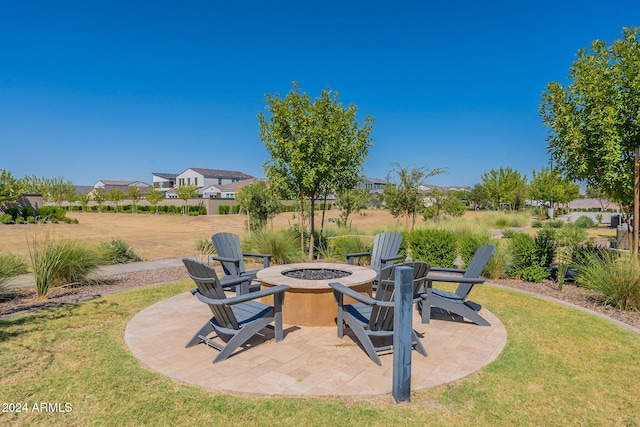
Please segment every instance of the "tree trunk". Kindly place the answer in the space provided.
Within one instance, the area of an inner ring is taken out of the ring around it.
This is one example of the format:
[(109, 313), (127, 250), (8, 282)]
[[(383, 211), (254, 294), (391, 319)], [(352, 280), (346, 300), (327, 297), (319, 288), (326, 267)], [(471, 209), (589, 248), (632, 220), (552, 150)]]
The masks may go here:
[(314, 256), (315, 236), (314, 237), (315, 231), (315, 198), (310, 198), (311, 205), (310, 208), (310, 237), (309, 250), (308, 261), (312, 261)]
[(633, 213), (633, 233), (632, 246), (630, 246), (631, 255), (635, 262), (638, 263), (638, 245), (639, 241), (638, 238), (639, 234), (638, 227), (640, 219), (640, 147), (637, 147), (635, 151), (634, 168), (634, 190)]

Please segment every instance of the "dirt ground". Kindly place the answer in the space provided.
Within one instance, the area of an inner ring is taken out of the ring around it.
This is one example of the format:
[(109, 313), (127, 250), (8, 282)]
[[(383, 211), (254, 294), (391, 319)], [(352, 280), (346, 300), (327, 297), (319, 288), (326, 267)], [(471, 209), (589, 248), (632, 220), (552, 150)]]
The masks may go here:
[[(76, 239), (95, 242), (121, 239), (127, 242), (143, 259), (148, 260), (176, 257), (193, 254), (195, 243), (200, 239), (209, 239), (211, 235), (220, 232), (231, 232), (243, 236), (246, 232), (244, 225), (246, 219), (245, 215), (221, 215), (199, 216), (135, 214), (117, 213), (93, 213), (69, 212), (68, 217), (77, 219), (79, 224), (26, 224), (0, 225), (0, 252), (28, 256), (29, 243), (39, 235), (49, 232), (56, 238)], [(354, 214), (349, 219), (353, 226), (366, 232), (375, 232), (396, 224), (402, 228), (404, 224), (403, 219), (397, 220), (384, 210), (368, 210), (360, 214)], [(274, 229), (288, 228), (298, 222), (293, 213), (284, 213), (277, 216), (273, 222)], [(327, 211), (325, 219), (338, 218), (338, 212)], [(325, 227), (335, 227), (335, 225), (325, 223)]]

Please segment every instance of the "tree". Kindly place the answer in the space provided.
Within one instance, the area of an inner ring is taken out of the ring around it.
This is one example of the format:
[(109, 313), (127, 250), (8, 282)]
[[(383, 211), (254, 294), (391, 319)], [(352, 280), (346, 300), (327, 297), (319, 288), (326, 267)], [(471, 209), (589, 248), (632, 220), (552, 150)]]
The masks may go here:
[(606, 211), (611, 203), (608, 197), (600, 188), (593, 186), (587, 186), (585, 193), (587, 197), (597, 200), (601, 207), (601, 211)]
[(10, 171), (3, 169), (0, 172), (0, 204), (16, 202), (24, 193), (25, 188), (24, 184), (21, 180), (14, 178)]
[(81, 193), (77, 195), (77, 200), (81, 206), (83, 213), (86, 209), (86, 207), (91, 199), (90, 195), (87, 193)]
[(485, 189), (482, 184), (476, 183), (468, 193), (468, 197), (470, 208), (475, 209), (485, 209), (492, 203)]
[(588, 186), (600, 188), (611, 200), (619, 203), (629, 218), (632, 205), (635, 219), (631, 244), (632, 252), (637, 254), (640, 183), (638, 148), (640, 144), (640, 40), (637, 28), (623, 28), (623, 38), (610, 44), (596, 39), (588, 49), (580, 49), (570, 69), (569, 77), (572, 81), (565, 87), (556, 82), (550, 82), (542, 96), (540, 112), (544, 124), (548, 129), (547, 150), (559, 170), (570, 179), (577, 181), (585, 180)]
[(529, 195), (531, 199), (544, 202), (549, 202), (551, 207), (554, 207), (554, 203), (566, 204), (578, 198), (580, 194), (579, 186), (563, 176), (557, 169), (543, 168), (538, 172), (532, 170), (532, 178), (529, 184)]
[[(383, 192), (383, 198), (385, 203), (385, 207), (394, 217), (405, 216), (405, 229), (407, 236), (409, 233), (409, 219), (412, 219), (411, 232), (415, 225), (416, 215), (424, 210), (424, 196), (419, 188), (427, 178), (443, 173), (446, 169), (440, 168), (429, 170), (425, 167), (403, 167), (396, 163), (392, 163), (392, 169), (387, 178), (389, 184), (385, 185)], [(390, 176), (394, 173), (397, 177), (397, 181)]]
[(460, 198), (460, 192), (456, 190), (447, 190), (445, 191), (433, 188), (426, 193), (423, 200), (425, 206), (422, 212), (423, 217), (425, 220), (430, 219), (438, 222), (442, 216), (447, 215), (454, 217), (458, 217), (463, 216), (466, 210), (466, 206)]
[(338, 93), (327, 89), (322, 91), (320, 97), (312, 101), (306, 93), (300, 91), (297, 83), (293, 81), (293, 87), (285, 97), (265, 95), (270, 116), (269, 120), (262, 112), (258, 115), (260, 126), (260, 136), (270, 155), (264, 166), (266, 175), (281, 197), (289, 199), (299, 199), (301, 208), (300, 217), (301, 247), (304, 247), (304, 200), (310, 201), (309, 221), (310, 225), (309, 260), (313, 259), (315, 226), (315, 202), (330, 190), (340, 191), (355, 187), (360, 179), (362, 167), (371, 145), (370, 133), (375, 119), (371, 117), (364, 117), (362, 127), (356, 120), (357, 107), (352, 104), (345, 108), (338, 99)]
[(185, 201), (183, 209), (183, 214), (187, 215), (189, 213), (188, 204), (189, 199), (197, 197), (198, 193), (198, 186), (194, 185), (183, 185), (174, 188), (174, 191), (179, 198)]
[(99, 188), (95, 189), (91, 192), (91, 196), (93, 200), (97, 203), (98, 207), (98, 212), (102, 214), (102, 207), (106, 199), (106, 195), (104, 190)]
[(154, 208), (155, 213), (157, 214), (157, 206), (160, 201), (164, 199), (164, 194), (161, 189), (154, 187), (150, 187), (152, 188), (149, 188), (146, 194), (146, 199)]
[(105, 196), (107, 200), (111, 201), (114, 205), (115, 209), (115, 212), (118, 213), (118, 210), (119, 204), (125, 197), (125, 192), (120, 189), (115, 188), (117, 189), (112, 189), (107, 191)]
[(132, 202), (132, 213), (136, 213), (136, 206), (137, 202), (141, 199), (141, 190), (139, 187), (133, 186), (129, 186), (127, 191), (127, 195)]
[(341, 222), (346, 228), (348, 225), (348, 218), (352, 213), (356, 213), (365, 208), (372, 198), (372, 195), (367, 190), (361, 189), (349, 189), (338, 192), (335, 201), (336, 205), (341, 211), (340, 216)]
[(527, 184), (527, 180), (526, 176), (522, 176), (519, 172), (509, 167), (504, 168), (502, 167), (498, 170), (493, 169), (481, 175), (481, 184), (487, 195), (494, 205), (494, 209), (500, 209), (504, 205), (508, 205), (511, 210), (518, 209), (524, 205), (526, 194)]
[(260, 181), (245, 186), (240, 189), (236, 195), (236, 200), (242, 209), (248, 213), (249, 217), (247, 225), (249, 232), (253, 229), (256, 230), (263, 229), (269, 219), (272, 219), (275, 215), (281, 211), (282, 206), (275, 193), (268, 188), (265, 181)]
[(32, 185), (42, 196), (45, 201), (54, 202), (59, 208), (64, 201), (75, 198), (75, 185), (70, 181), (65, 181), (63, 177), (49, 178), (38, 178), (32, 177)]

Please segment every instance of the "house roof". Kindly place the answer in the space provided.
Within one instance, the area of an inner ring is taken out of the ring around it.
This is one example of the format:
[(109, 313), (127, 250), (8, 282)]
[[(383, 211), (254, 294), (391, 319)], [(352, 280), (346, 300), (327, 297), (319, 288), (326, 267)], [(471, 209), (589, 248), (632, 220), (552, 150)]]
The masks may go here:
[(262, 181), (269, 183), (267, 179), (259, 178), (248, 178), (250, 179), (245, 179), (237, 182), (226, 184), (217, 185), (216, 187), (222, 191), (236, 191), (245, 186)]
[(370, 178), (364, 177), (363, 180), (363, 182), (367, 183), (380, 184), (388, 184), (388, 181), (384, 180), (385, 179)]
[(253, 178), (253, 177), (242, 172), (237, 171), (223, 170), (212, 169), (200, 168), (189, 168), (186, 170), (191, 170), (202, 175), (206, 178), (236, 179), (243, 180)]
[(141, 184), (144, 186), (149, 186), (151, 185), (147, 183), (142, 181), (129, 181), (107, 180), (101, 180), (97, 182), (102, 184), (106, 186), (104, 187), (111, 186), (120, 187), (125, 186), (129, 186), (137, 184)]
[(152, 175), (165, 179), (170, 180), (175, 180), (175, 179), (177, 176), (177, 174), (171, 173), (164, 173), (152, 172)]
[(94, 190), (94, 186), (86, 185), (78, 185), (76, 186), (75, 187), (75, 193), (76, 195), (83, 194), (87, 194)]

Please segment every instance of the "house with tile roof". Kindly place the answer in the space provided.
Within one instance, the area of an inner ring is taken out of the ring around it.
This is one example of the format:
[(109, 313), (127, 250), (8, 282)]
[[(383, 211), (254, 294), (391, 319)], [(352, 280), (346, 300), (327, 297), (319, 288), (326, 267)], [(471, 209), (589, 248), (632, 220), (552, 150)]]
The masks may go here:
[(261, 181), (268, 182), (268, 180), (259, 178), (248, 178), (250, 179), (245, 179), (232, 183), (228, 184), (216, 185), (211, 185), (207, 187), (202, 189), (202, 198), (212, 198), (235, 199), (235, 196), (239, 189), (247, 185), (253, 184)]
[[(176, 176), (176, 186), (193, 185), (198, 186), (198, 194), (203, 197), (210, 198), (222, 198), (223, 191), (218, 187), (239, 182), (244, 180), (253, 179), (254, 177), (239, 171), (222, 170), (216, 169), (194, 168), (189, 168)], [(167, 196), (172, 198), (177, 197), (174, 192), (168, 192)]]

